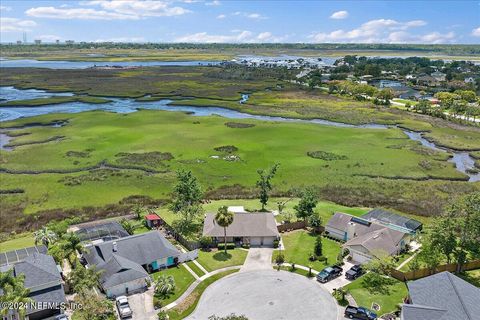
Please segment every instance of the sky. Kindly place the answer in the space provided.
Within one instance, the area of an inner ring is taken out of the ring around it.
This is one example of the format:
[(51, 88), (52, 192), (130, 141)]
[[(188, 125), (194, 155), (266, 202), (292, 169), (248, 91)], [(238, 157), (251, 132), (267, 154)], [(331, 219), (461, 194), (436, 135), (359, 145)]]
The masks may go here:
[(272, 43), (276, 42), (295, 43), (371, 43), (480, 44), (480, 1), (278, 1), (172, 0), (157, 1), (151, 0), (52, 1), (0, 0), (0, 42), (14, 42), (23, 38), (23, 33), (26, 32), (28, 42), (38, 39), (48, 42), (69, 40), (95, 42), (111, 41), (116, 42), (188, 42), (211, 43)]

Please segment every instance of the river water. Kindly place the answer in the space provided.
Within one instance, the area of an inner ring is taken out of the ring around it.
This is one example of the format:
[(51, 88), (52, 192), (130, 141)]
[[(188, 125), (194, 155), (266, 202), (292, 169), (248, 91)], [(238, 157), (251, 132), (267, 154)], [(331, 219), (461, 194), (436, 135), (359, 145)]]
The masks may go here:
[(44, 61), (25, 59), (14, 60), (0, 59), (0, 68), (21, 67), (43, 68), (56, 69), (83, 69), (90, 68), (95, 66), (100, 67), (110, 66), (129, 67), (136, 67), (140, 66), (144, 67), (155, 66), (202, 66), (215, 65), (220, 63), (220, 61), (123, 61), (115, 62), (109, 61), (101, 62), (79, 61)]
[[(195, 116), (207, 116), (216, 115), (231, 119), (252, 119), (266, 121), (285, 122), (308, 123), (345, 128), (382, 129), (387, 129), (393, 126), (372, 123), (368, 124), (356, 125), (320, 119), (309, 119), (309, 120), (272, 116), (255, 115), (220, 107), (171, 106), (169, 105), (172, 101), (167, 99), (158, 101), (146, 102), (139, 102), (132, 99), (118, 98), (109, 98), (113, 101), (103, 104), (93, 104), (78, 102), (67, 103), (37, 107), (0, 107), (0, 122), (12, 120), (24, 117), (31, 117), (44, 114), (53, 113), (75, 113), (96, 110), (102, 110), (119, 113), (131, 113), (142, 109), (186, 112)], [(400, 129), (412, 140), (417, 141), (426, 147), (441, 152), (449, 152), (454, 155), (449, 161), (455, 164), (457, 170), (469, 176), (471, 182), (480, 181), (480, 173), (469, 173), (469, 170), (474, 169), (475, 160), (466, 152), (459, 152), (442, 148), (424, 138), (421, 133)], [(0, 87), (0, 98), (6, 101), (37, 98), (44, 98), (59, 94), (57, 93), (50, 93), (40, 90), (26, 90), (16, 89), (12, 87)], [(0, 135), (1, 143), (0, 148), (5, 150), (4, 145), (8, 143), (7, 137), (3, 134)], [(239, 103), (247, 103), (249, 95), (244, 93), (239, 99)], [(72, 93), (60, 93), (67, 95)]]

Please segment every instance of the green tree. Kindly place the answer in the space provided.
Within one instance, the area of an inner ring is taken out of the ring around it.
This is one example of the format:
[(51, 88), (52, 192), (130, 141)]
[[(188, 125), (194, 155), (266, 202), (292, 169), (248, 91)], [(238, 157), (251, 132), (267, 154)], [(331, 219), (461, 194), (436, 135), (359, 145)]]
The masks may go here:
[(228, 211), (228, 208), (225, 206), (223, 206), (219, 208), (215, 217), (215, 222), (216, 220), (217, 224), (224, 228), (224, 240), (225, 248), (224, 246), (225, 254), (227, 253), (227, 239), (226, 228), (233, 223), (234, 215), (232, 212)]
[(257, 180), (256, 185), (260, 190), (259, 196), (261, 204), (262, 204), (262, 211), (264, 211), (268, 201), (269, 197), (269, 193), (272, 189), (272, 186), (271, 181), (274, 177), (276, 173), (279, 166), (279, 164), (278, 163), (273, 165), (270, 169), (261, 169), (257, 170), (257, 172), (259, 176), (259, 180)]
[(83, 320), (112, 320), (116, 319), (112, 301), (106, 300), (103, 296), (96, 294), (92, 289), (88, 289), (81, 292), (75, 296), (74, 300), (77, 304), (83, 307), (76, 310), (75, 309), (72, 319)]
[(120, 222), (121, 226), (125, 229), (125, 231), (131, 235), (133, 235), (136, 228), (136, 226), (130, 221), (124, 218)]
[(427, 237), (426, 238), (425, 244), (436, 248), (446, 257), (447, 263), (451, 263), (452, 256), (454, 253), (457, 246), (457, 242), (454, 221), (451, 219), (444, 217), (442, 217), (435, 220)]
[(176, 172), (177, 176), (177, 182), (174, 187), (173, 192), (173, 199), (170, 208), (173, 212), (179, 212), (188, 207), (198, 205), (200, 204), (203, 197), (201, 187), (196, 177), (189, 171), (180, 170)]
[(98, 286), (99, 281), (100, 277), (100, 272), (93, 266), (88, 269), (84, 267), (79, 263), (75, 263), (74, 267), (68, 276), (67, 281), (73, 291), (77, 293), (81, 293), (89, 290)]
[(133, 211), (137, 220), (141, 220), (142, 218), (143, 210), (143, 206), (140, 204), (136, 204), (133, 209)]
[(315, 192), (314, 192), (313, 188), (307, 188), (301, 193), (301, 198), (298, 204), (294, 206), (294, 208), (296, 212), (296, 214), (299, 219), (303, 219), (305, 221), (314, 214), (314, 210), (318, 202), (318, 199)]
[(478, 240), (480, 237), (480, 192), (476, 192), (463, 197), (447, 208), (446, 218), (452, 220), (457, 234), (457, 245), (454, 254), (457, 265), (457, 272), (460, 272), (466, 261), (469, 251), (475, 255), (480, 254), (480, 248)]
[(174, 293), (175, 289), (176, 289), (176, 285), (174, 277), (171, 275), (161, 275), (156, 279), (154, 283), (154, 287), (155, 293), (161, 296), (167, 296), (170, 294)]
[(314, 249), (314, 253), (317, 257), (321, 257), (323, 254), (322, 238), (319, 234), (316, 238)]
[(50, 254), (54, 257), (57, 262), (61, 264), (63, 259), (67, 259), (72, 265), (76, 263), (77, 259), (77, 252), (82, 252), (83, 248), (81, 241), (77, 234), (73, 232), (67, 232), (56, 242), (48, 249)]
[(418, 255), (418, 259), (425, 264), (432, 274), (435, 273), (435, 272), (441, 261), (441, 251), (430, 242), (425, 242), (422, 246), (422, 250)]
[(41, 229), (37, 231), (34, 232), (35, 245), (38, 245), (38, 243), (41, 243), (48, 247), (48, 246), (56, 240), (57, 240), (57, 235), (47, 227), (46, 226)]

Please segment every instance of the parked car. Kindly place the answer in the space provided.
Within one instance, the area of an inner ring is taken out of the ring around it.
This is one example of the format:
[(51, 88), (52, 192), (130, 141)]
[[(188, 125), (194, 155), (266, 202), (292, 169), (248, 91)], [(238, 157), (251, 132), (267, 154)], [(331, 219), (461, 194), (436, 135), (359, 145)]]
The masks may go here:
[(128, 318), (132, 316), (132, 311), (129, 305), (128, 300), (126, 296), (120, 296), (116, 298), (116, 305), (121, 319)]
[(62, 314), (55, 316), (55, 318), (53, 319), (58, 320), (68, 320), (68, 316), (64, 314)]
[(322, 282), (320, 283), (325, 283), (332, 279), (339, 277), (342, 273), (343, 269), (341, 267), (337, 266), (333, 266), (325, 268), (321, 271), (321, 272), (317, 274), (317, 281)]
[(361, 276), (364, 272), (364, 271), (361, 265), (354, 265), (345, 273), (345, 277), (350, 280), (354, 280)]
[(351, 319), (370, 320), (376, 320), (378, 315), (368, 309), (363, 307), (356, 307), (348, 305), (344, 312), (345, 317), (347, 317)]

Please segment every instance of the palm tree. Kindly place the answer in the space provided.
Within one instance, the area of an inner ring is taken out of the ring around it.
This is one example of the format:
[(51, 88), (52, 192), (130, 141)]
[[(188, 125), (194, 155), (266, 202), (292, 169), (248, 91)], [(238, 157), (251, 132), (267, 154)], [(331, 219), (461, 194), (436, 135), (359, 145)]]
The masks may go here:
[(34, 231), (35, 245), (39, 243), (43, 243), (44, 245), (48, 247), (48, 245), (52, 243), (57, 239), (57, 235), (47, 227), (43, 227), (43, 228), (35, 232)]
[(219, 225), (224, 228), (224, 239), (225, 247), (224, 245), (225, 255), (227, 252), (227, 243), (226, 228), (231, 224), (232, 224), (234, 218), (234, 214), (231, 212), (227, 210), (229, 209), (225, 206), (223, 206), (219, 208), (215, 217), (215, 220), (218, 224)]
[(176, 284), (173, 276), (171, 275), (162, 275), (156, 279), (154, 285), (155, 289), (155, 293), (164, 296), (174, 292), (176, 288)]
[(136, 226), (130, 221), (126, 219), (122, 219), (120, 222), (121, 226), (125, 229), (125, 231), (131, 235), (133, 235), (136, 228)]
[(62, 248), (64, 255), (65, 259), (66, 258), (73, 264), (74, 261), (76, 261), (77, 253), (82, 251), (83, 247), (81, 243), (81, 241), (77, 234), (76, 234), (72, 232), (67, 232), (62, 238), (61, 248)]
[[(33, 300), (27, 296), (29, 296), (30, 290), (24, 287), (24, 275), (20, 275), (16, 277), (13, 275), (13, 271), (10, 270), (2, 274), (0, 271), (0, 287), (3, 291), (1, 296), (0, 294), (0, 302), (11, 302), (21, 304), (25, 304), (33, 302)], [(23, 308), (19, 308), (18, 310), (13, 310), (6, 308), (0, 308), (0, 315), (17, 319), (21, 319), (25, 318), (27, 309)]]

